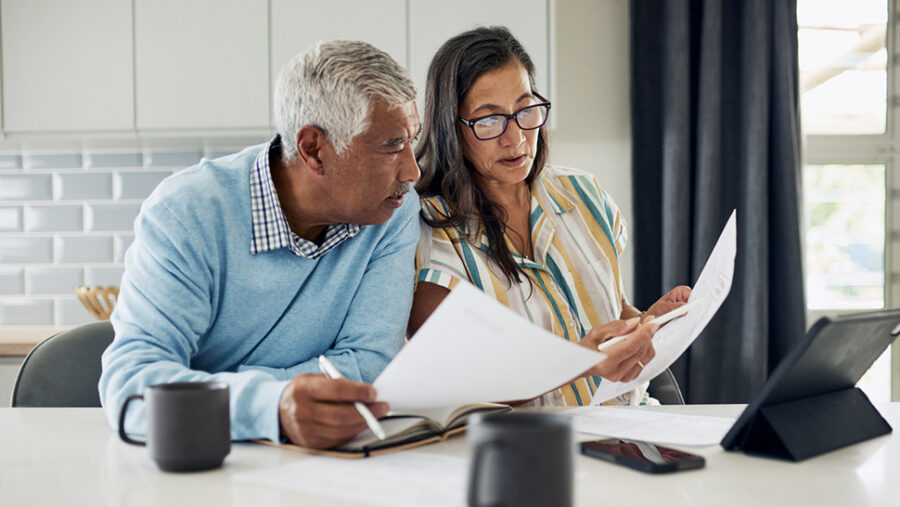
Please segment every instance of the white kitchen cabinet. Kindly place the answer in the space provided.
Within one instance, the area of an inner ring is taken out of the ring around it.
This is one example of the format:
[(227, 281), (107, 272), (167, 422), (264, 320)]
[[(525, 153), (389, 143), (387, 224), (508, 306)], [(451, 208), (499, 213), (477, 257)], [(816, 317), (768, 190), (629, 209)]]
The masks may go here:
[(2, 4), (3, 126), (6, 132), (54, 132), (96, 130), (134, 129), (133, 82), (132, 2), (117, 0), (56, 1), (52, 0), (5, 0)]
[(353, 39), (371, 41), (409, 69), (419, 89), (419, 102), (421, 106), (427, 68), (436, 50), (447, 38), (477, 25), (506, 24), (531, 54), (537, 69), (537, 88), (551, 99), (552, 0), (456, 0), (442, 3), (429, 0), (332, 0), (326, 3), (309, 0), (2, 0), (2, 131), (17, 134), (68, 132), (132, 132), (174, 136), (221, 130), (269, 130), (272, 124), (271, 89), (283, 64), (318, 40)]
[(390, 54), (400, 65), (407, 66), (407, 29), (406, 0), (333, 0), (326, 2), (307, 0), (271, 0), (272, 78), (273, 86), (283, 65), (296, 55), (320, 40), (330, 40), (341, 39), (366, 41)]
[(23, 360), (23, 357), (0, 357), (0, 407), (9, 407), (11, 402), (11, 395), (19, 369)]
[(455, 0), (451, 2), (436, 2), (429, 0), (410, 0), (410, 30), (411, 72), (420, 92), (420, 106), (425, 92), (424, 85), (429, 65), (435, 53), (443, 43), (453, 36), (480, 25), (505, 25), (523, 45), (533, 61), (536, 69), (536, 85), (539, 92), (549, 99), (550, 71), (551, 67), (548, 29), (550, 24), (550, 0)]
[(136, 121), (137, 129), (165, 131), (184, 129), (240, 129), (267, 128), (269, 120), (268, 0), (135, 0), (135, 31)]

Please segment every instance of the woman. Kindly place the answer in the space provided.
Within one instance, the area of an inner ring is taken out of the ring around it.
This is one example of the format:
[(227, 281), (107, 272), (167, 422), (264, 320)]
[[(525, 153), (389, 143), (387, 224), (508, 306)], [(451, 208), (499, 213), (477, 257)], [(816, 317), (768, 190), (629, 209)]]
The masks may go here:
[[(631, 337), (603, 350), (610, 357), (571, 382), (532, 401), (537, 405), (587, 405), (601, 377), (615, 381), (632, 381), (654, 354), (650, 340), (657, 327), (638, 318), (644, 314), (629, 304), (622, 290), (619, 259), (626, 242), (626, 229), (617, 207), (588, 173), (546, 165), (548, 147), (545, 127), (551, 105), (534, 88), (534, 65), (522, 46), (505, 27), (481, 27), (451, 38), (439, 49), (430, 66), (427, 83), (423, 130), (416, 156), (423, 175), (416, 186), (422, 198), (423, 233), (417, 251), (417, 283), (409, 326), (410, 337), (460, 280), (469, 281), (516, 312), (565, 339), (593, 349), (610, 337), (631, 333)], [(686, 302), (691, 289), (678, 286), (643, 313), (657, 316)], [(638, 403), (647, 401), (644, 390), (626, 395), (620, 402)]]

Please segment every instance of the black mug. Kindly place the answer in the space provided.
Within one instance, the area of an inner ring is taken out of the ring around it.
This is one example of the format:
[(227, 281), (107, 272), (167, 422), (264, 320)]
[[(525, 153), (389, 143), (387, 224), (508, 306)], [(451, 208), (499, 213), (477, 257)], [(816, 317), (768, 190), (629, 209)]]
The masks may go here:
[(473, 506), (569, 506), (573, 505), (574, 444), (571, 422), (568, 418), (544, 413), (524, 412), (507, 414), (475, 415), (468, 431), (468, 439), (470, 451), (470, 473), (468, 487), (468, 505)]
[[(142, 395), (131, 395), (124, 401), (119, 418), (119, 436), (125, 443), (143, 446), (147, 445), (152, 458), (163, 471), (194, 471), (219, 467), (230, 451), (230, 421), (228, 384), (220, 382), (182, 382), (154, 385), (147, 388)], [(127, 407), (135, 399), (142, 399), (146, 402), (147, 442), (134, 440), (127, 436), (124, 429)]]

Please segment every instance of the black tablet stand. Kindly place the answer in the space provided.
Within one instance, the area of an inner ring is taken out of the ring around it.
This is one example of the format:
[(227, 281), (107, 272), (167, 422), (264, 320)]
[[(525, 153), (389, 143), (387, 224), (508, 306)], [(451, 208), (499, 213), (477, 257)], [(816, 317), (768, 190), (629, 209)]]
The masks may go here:
[(859, 388), (851, 387), (818, 395), (762, 406), (747, 425), (736, 447), (748, 453), (797, 461), (889, 433), (893, 430)]

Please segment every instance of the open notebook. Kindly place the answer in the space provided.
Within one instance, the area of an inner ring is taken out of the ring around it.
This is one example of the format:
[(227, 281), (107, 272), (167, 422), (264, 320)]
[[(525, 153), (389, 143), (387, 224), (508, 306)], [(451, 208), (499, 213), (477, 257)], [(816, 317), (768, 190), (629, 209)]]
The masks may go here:
[(364, 430), (347, 443), (327, 450), (316, 450), (292, 444), (281, 444), (260, 440), (261, 443), (309, 453), (348, 458), (362, 458), (415, 447), (443, 440), (465, 430), (469, 417), (477, 413), (498, 413), (512, 410), (508, 405), (492, 403), (478, 403), (450, 408), (438, 408), (390, 413), (379, 421), (387, 436), (386, 440), (379, 440), (370, 429)]

